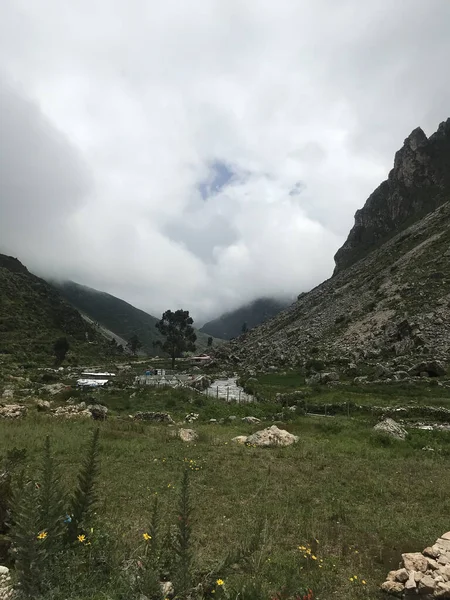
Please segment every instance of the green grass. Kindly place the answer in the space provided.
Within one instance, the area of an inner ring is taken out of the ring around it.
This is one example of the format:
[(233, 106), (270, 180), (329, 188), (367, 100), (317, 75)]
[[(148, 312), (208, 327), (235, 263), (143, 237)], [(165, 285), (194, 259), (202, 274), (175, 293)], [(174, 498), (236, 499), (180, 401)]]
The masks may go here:
[(308, 400), (316, 404), (321, 403), (325, 404), (349, 402), (354, 404), (370, 406), (396, 406), (421, 405), (450, 407), (450, 388), (437, 386), (437, 380), (431, 379), (426, 379), (422, 382), (407, 383), (403, 382), (398, 382), (378, 384), (356, 385), (344, 381), (344, 385), (339, 385), (335, 387), (323, 386), (310, 387), (305, 384), (305, 377), (301, 374), (292, 372), (285, 374), (269, 374), (258, 376), (257, 383), (251, 385), (257, 393), (270, 401), (275, 400), (276, 393), (288, 393), (298, 390), (308, 392)]
[[(402, 552), (421, 550), (450, 528), (450, 433), (414, 431), (405, 443), (391, 442), (372, 434), (373, 420), (299, 417), (285, 428), (301, 437), (297, 445), (282, 449), (260, 449), (233, 446), (229, 441), (237, 434), (248, 434), (259, 427), (240, 423), (231, 425), (194, 424), (200, 435), (197, 443), (188, 446), (172, 436), (174, 428), (117, 418), (101, 424), (101, 468), (98, 512), (113, 531), (118, 544), (124, 552), (135, 548), (148, 525), (152, 497), (157, 492), (166, 519), (175, 520), (174, 507), (185, 459), (196, 461), (201, 470), (192, 472), (192, 489), (194, 508), (194, 530), (197, 560), (204, 568), (218, 561), (232, 544), (252, 536), (262, 519), (268, 523), (267, 545), (260, 559), (262, 563), (261, 580), (274, 592), (293, 576), (299, 584), (310, 585), (320, 600), (336, 597), (354, 600), (379, 598), (378, 588), (388, 570), (396, 568)], [(51, 417), (35, 416), (22, 421), (0, 422), (0, 454), (13, 447), (25, 447), (33, 460), (49, 434), (67, 484), (71, 484), (93, 426), (92, 422), (58, 421)], [(297, 548), (301, 544), (312, 543), (315, 537), (319, 540), (317, 555), (324, 560), (322, 569), (306, 565)], [(368, 581), (366, 588), (348, 581), (353, 574)], [(434, 452), (423, 452), (424, 445), (435, 448)]]

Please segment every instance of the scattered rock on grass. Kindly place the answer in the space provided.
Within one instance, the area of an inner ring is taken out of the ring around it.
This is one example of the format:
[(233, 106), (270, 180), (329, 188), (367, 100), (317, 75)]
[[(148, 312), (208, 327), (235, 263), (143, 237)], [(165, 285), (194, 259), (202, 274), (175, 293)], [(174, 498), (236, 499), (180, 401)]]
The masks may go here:
[(187, 422), (193, 422), (198, 420), (199, 418), (199, 414), (197, 413), (193, 413), (193, 412), (186, 415), (185, 420)]
[(297, 442), (299, 438), (285, 430), (282, 430), (274, 425), (263, 430), (258, 431), (248, 437), (244, 436), (238, 436), (232, 439), (234, 443), (251, 445), (260, 447), (264, 447), (287, 446)]
[(399, 440), (405, 440), (407, 435), (407, 431), (400, 425), (397, 422), (390, 418), (387, 418), (375, 425), (374, 430), (388, 435)]
[(163, 422), (171, 424), (175, 423), (170, 414), (161, 412), (143, 412), (141, 411), (130, 417), (136, 420), (141, 420), (157, 422)]
[(50, 384), (42, 386), (41, 390), (46, 392), (51, 395), (56, 395), (64, 391), (70, 387), (62, 383), (57, 383), (53, 384)]
[(263, 430), (261, 430), (249, 436), (246, 443), (262, 447), (279, 446), (287, 446), (297, 442), (299, 438), (285, 430), (280, 429), (275, 425), (274, 425)]
[(231, 441), (234, 443), (239, 444), (245, 444), (247, 440), (247, 436), (245, 436), (241, 435), (243, 436), (238, 436), (234, 437)]
[(257, 418), (253, 416), (246, 416), (248, 417), (243, 417), (241, 420), (246, 423), (253, 424), (257, 424), (261, 422), (260, 419)]
[(84, 403), (81, 405), (70, 405), (66, 406), (58, 407), (52, 412), (55, 417), (70, 418), (91, 418), (92, 416), (90, 411), (86, 407)]
[(192, 429), (188, 429), (182, 428), (178, 430), (178, 437), (184, 442), (192, 442), (198, 439), (198, 435), (197, 432)]
[(25, 406), (17, 404), (12, 404), (8, 405), (0, 406), (0, 418), (16, 419), (17, 418), (25, 417), (27, 413), (27, 409)]
[(160, 582), (161, 588), (161, 592), (164, 598), (171, 598), (173, 597), (175, 593), (173, 584), (170, 581)]
[(93, 405), (89, 405), (87, 408), (90, 412), (93, 419), (96, 420), (106, 420), (108, 411), (108, 408), (100, 404), (97, 404)]
[(50, 410), (51, 406), (50, 402), (46, 400), (38, 399), (36, 399), (35, 403), (38, 411), (42, 411), (41, 412)]

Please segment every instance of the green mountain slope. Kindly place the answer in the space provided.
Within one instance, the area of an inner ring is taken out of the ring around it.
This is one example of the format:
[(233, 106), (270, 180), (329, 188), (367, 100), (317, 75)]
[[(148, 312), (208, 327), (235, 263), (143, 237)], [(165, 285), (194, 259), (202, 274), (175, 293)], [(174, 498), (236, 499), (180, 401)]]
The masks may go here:
[(244, 322), (249, 330), (250, 329), (268, 320), (286, 308), (292, 302), (279, 300), (271, 298), (261, 298), (252, 302), (233, 311), (228, 312), (213, 320), (205, 324), (200, 330), (203, 333), (224, 339), (230, 340), (241, 335)]
[(35, 361), (45, 364), (53, 363), (52, 346), (59, 337), (67, 336), (71, 349), (67, 357), (69, 362), (75, 363), (79, 360), (96, 359), (104, 357), (112, 352), (106, 340), (95, 331), (70, 304), (66, 302), (59, 292), (42, 279), (30, 273), (24, 265), (15, 258), (0, 254), (0, 354), (3, 362), (8, 359), (22, 361)]
[[(161, 350), (152, 346), (155, 341), (162, 339), (154, 324), (158, 322), (157, 318), (112, 295), (71, 281), (59, 282), (51, 282), (70, 303), (90, 319), (127, 341), (136, 333), (143, 345), (143, 350), (150, 355), (161, 354)], [(197, 332), (197, 352), (203, 351), (207, 346), (208, 334)]]

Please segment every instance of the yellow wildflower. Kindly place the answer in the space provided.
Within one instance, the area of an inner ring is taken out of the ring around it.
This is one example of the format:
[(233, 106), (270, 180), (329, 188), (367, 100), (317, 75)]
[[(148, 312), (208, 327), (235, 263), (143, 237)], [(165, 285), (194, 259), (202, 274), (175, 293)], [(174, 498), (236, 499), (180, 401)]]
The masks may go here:
[(216, 582), (216, 583), (218, 586), (222, 586), (224, 585), (224, 581), (222, 579), (218, 579)]
[(151, 536), (147, 533), (143, 533), (143, 538), (146, 542), (147, 541), (151, 540)]
[(37, 536), (37, 539), (42, 540), (43, 540), (47, 537), (48, 533), (45, 531), (40, 532)]
[(364, 585), (366, 585), (366, 581), (364, 579), (360, 582)]
[(83, 534), (79, 535), (78, 534), (77, 538), (80, 543), (82, 543), (86, 540), (86, 536)]

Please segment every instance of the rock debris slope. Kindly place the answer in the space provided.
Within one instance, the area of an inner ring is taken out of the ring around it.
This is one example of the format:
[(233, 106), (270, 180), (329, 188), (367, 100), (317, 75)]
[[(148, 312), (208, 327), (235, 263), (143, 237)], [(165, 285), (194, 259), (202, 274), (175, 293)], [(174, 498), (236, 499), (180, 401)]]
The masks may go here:
[(304, 366), (306, 359), (316, 358), (326, 361), (347, 364), (369, 359), (383, 360), (409, 368), (415, 363), (435, 359), (447, 364), (450, 359), (450, 118), (428, 140), (422, 130), (415, 130), (407, 139), (403, 148), (397, 153), (394, 168), (389, 177), (371, 196), (362, 210), (356, 214), (355, 225), (346, 242), (336, 255), (337, 266), (334, 276), (309, 292), (300, 295), (298, 301), (277, 316), (229, 344), (218, 349), (216, 356), (218, 360), (241, 368), (274, 369)]

